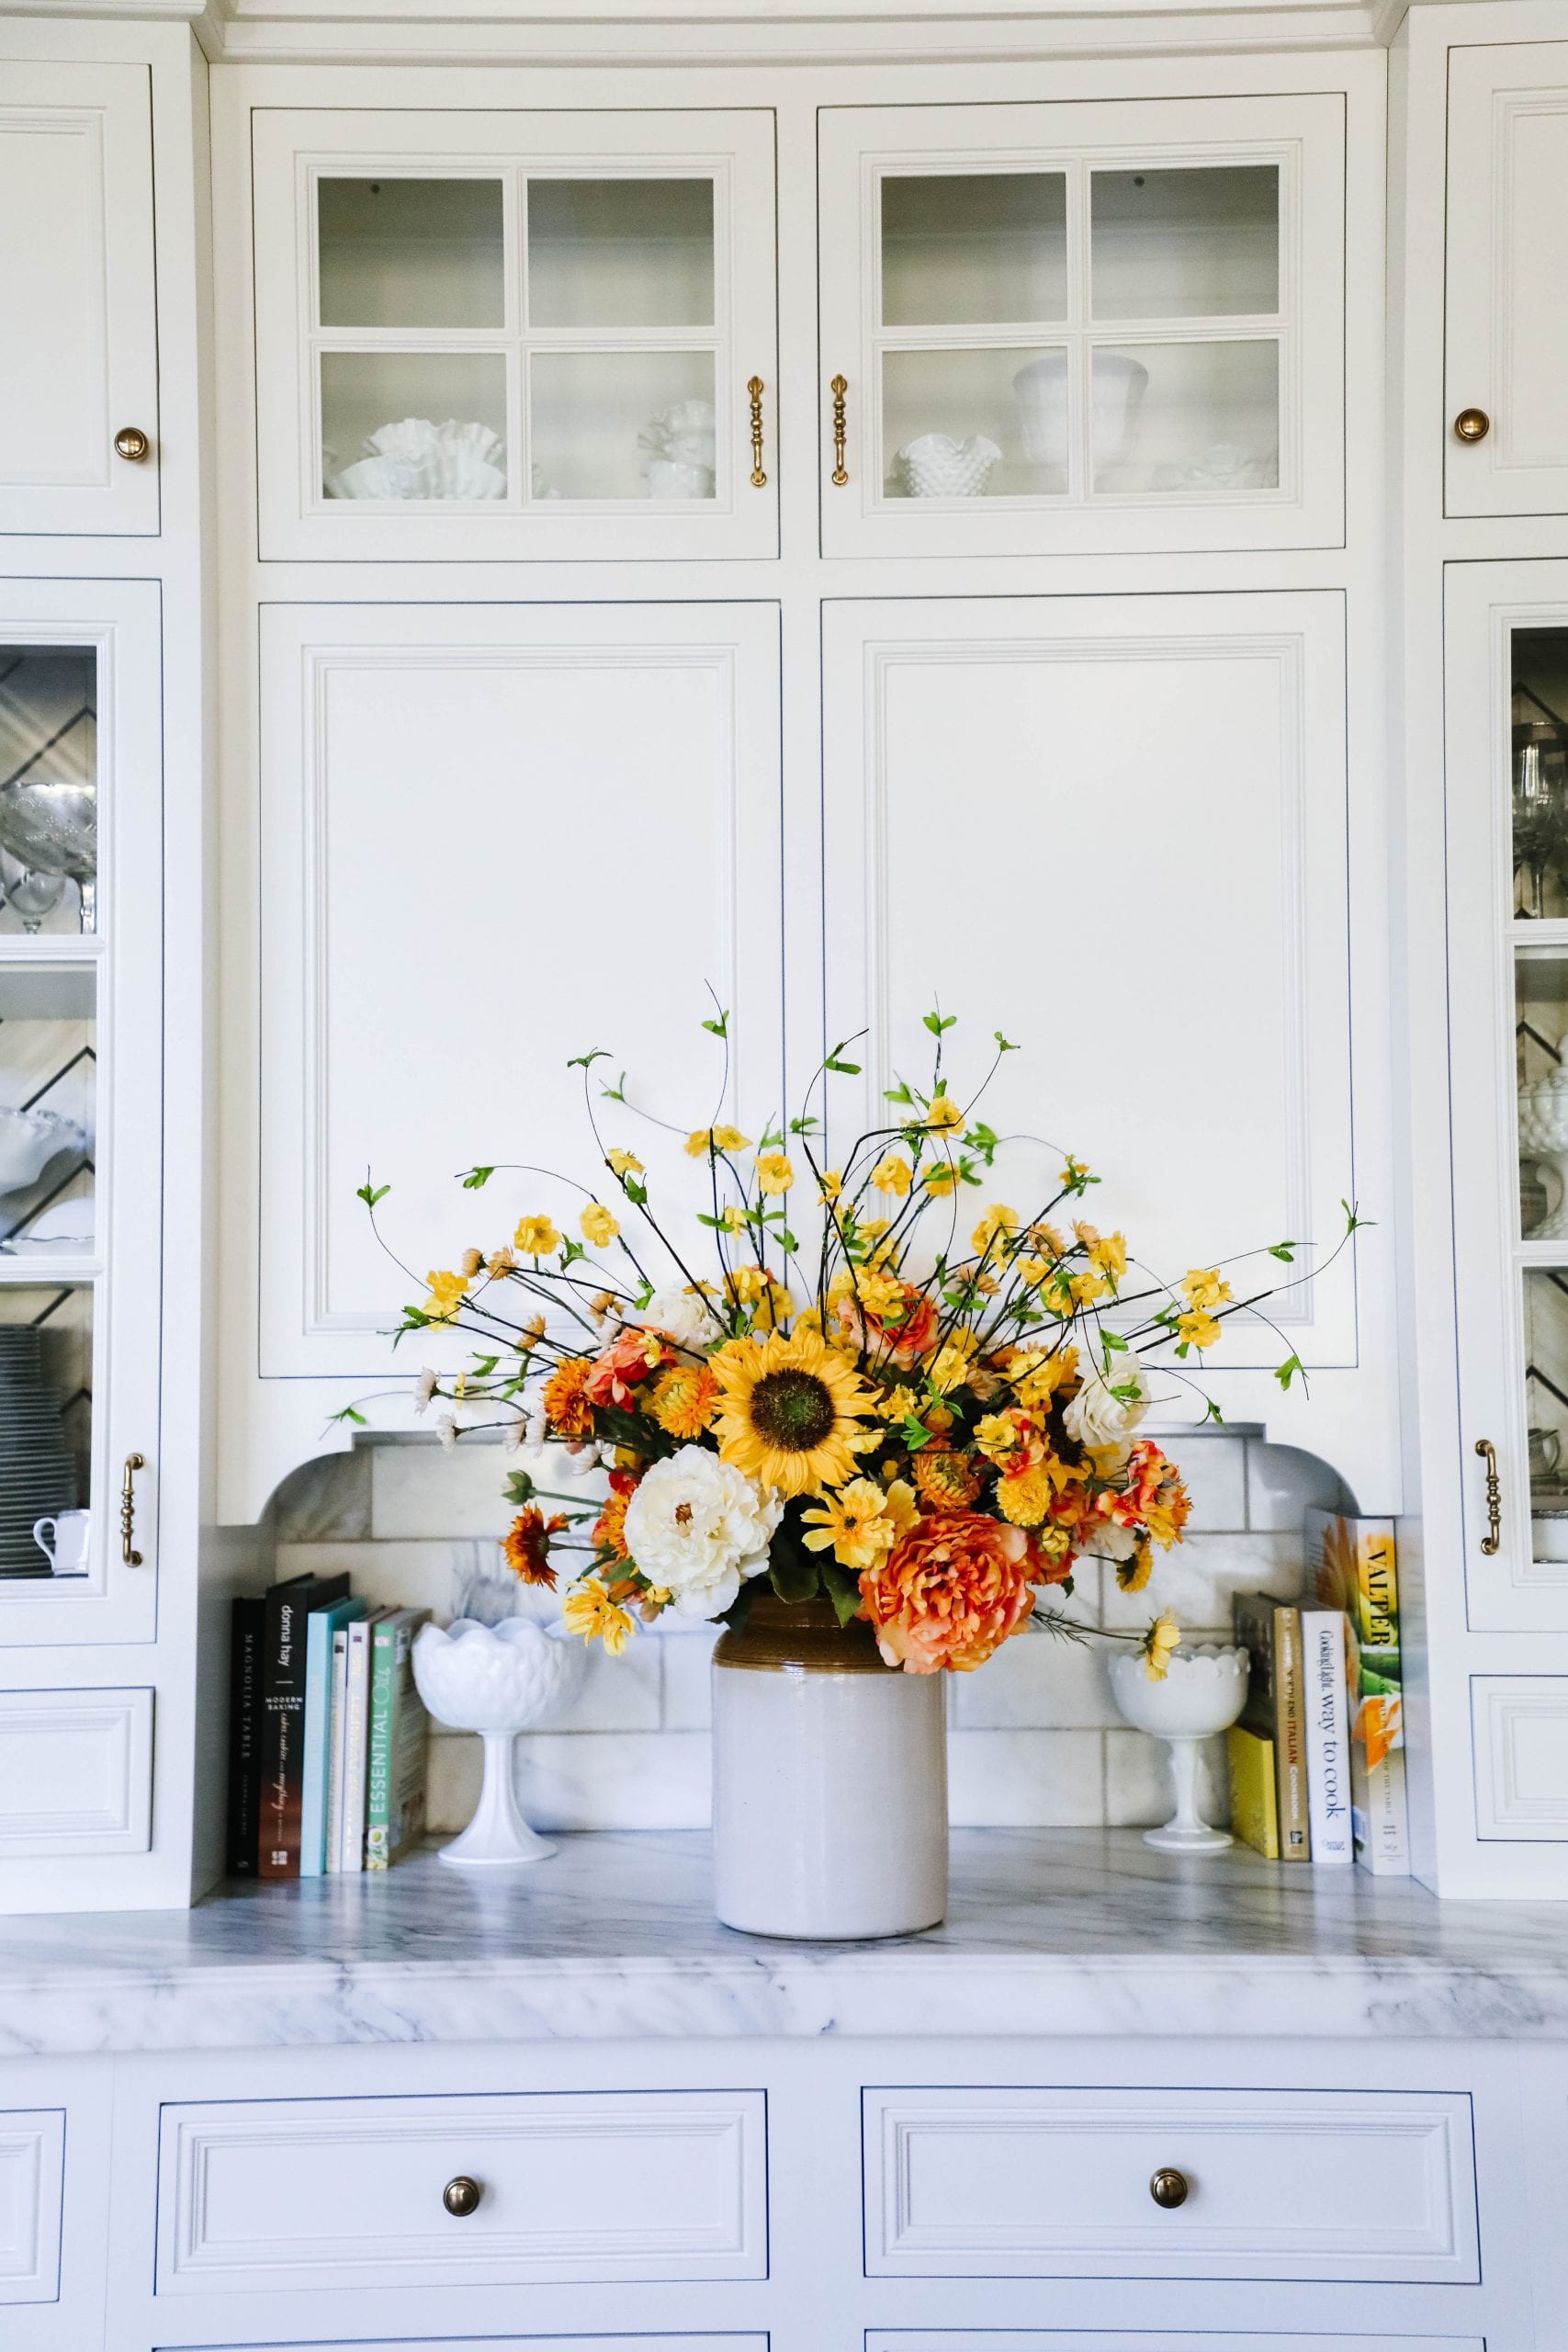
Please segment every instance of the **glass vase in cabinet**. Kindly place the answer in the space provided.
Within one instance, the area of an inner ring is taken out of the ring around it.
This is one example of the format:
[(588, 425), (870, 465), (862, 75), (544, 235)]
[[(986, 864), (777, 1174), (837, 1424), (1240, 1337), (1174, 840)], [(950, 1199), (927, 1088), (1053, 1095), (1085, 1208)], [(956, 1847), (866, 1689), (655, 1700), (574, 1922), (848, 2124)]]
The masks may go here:
[(556, 560), (771, 556), (777, 552), (773, 127), (771, 113), (316, 113), (264, 110), (254, 118), (260, 550), (264, 558)]
[(61, 1645), (151, 1639), (155, 1626), (154, 1485), (158, 1427), (162, 1088), (161, 744), (158, 590), (147, 583), (0, 582), (0, 1643)]
[(819, 198), (823, 397), (823, 548), (828, 554), (1012, 554), (1331, 546), (1343, 540), (1343, 339), (1344, 103), (1337, 96), (822, 111)]

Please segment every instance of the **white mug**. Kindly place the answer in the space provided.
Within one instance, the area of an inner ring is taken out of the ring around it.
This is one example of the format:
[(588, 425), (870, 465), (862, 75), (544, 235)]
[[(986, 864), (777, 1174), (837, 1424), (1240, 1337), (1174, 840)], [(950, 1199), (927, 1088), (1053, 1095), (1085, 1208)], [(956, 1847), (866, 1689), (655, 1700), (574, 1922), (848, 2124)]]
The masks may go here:
[(73, 1510), (39, 1518), (33, 1526), (34, 1539), (50, 1561), (51, 1572), (56, 1575), (85, 1573), (87, 1567), (90, 1537), (91, 1513), (85, 1510)]

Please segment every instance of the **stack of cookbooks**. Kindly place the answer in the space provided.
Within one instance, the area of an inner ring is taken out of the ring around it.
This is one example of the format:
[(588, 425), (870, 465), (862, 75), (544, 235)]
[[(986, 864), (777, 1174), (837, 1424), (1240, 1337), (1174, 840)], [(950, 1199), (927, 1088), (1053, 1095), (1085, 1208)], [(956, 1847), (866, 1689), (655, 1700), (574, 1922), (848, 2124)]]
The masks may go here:
[(424, 1821), (427, 1717), (413, 1681), (411, 1649), (426, 1611), (369, 1607), (348, 1592), (348, 1577), (305, 1574), (275, 1585), (262, 1597), (233, 1600), (228, 1861), (231, 1875), (282, 1878), (386, 1869), (418, 1840)]
[(1392, 1522), (1315, 1511), (1306, 1523), (1306, 1596), (1299, 1605), (1259, 1594), (1234, 1598), (1235, 1640), (1250, 1653), (1249, 1689), (1242, 1716), (1228, 1736), (1233, 1827), (1239, 1838), (1270, 1859), (1337, 1866), (1357, 1862), (1378, 1873), (1407, 1873), (1409, 1868), (1399, 1688), (1397, 1589)]

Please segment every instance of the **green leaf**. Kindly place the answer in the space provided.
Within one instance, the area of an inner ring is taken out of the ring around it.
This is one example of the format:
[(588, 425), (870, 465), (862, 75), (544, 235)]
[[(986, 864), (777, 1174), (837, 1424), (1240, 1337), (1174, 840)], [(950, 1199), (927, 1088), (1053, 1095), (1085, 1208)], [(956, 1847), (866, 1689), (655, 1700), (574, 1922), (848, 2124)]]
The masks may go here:
[(1005, 1053), (1021, 1049), (1017, 1045), (1006, 1039), (1003, 1034), (998, 1030), (993, 1034), (999, 1052)]
[(818, 1569), (822, 1585), (833, 1605), (840, 1628), (852, 1622), (860, 1613), (861, 1600), (858, 1578), (851, 1572), (837, 1565), (824, 1562)]
[(464, 1173), (461, 1180), (464, 1189), (474, 1190), (481, 1189), (494, 1172), (494, 1164), (489, 1165), (477, 1165)]
[(624, 1105), (626, 1102), (625, 1089), (626, 1074), (624, 1069), (615, 1087), (605, 1087), (602, 1089), (602, 1099), (615, 1102)]
[(705, 1031), (721, 1039), (728, 1039), (728, 1012), (722, 1009), (716, 1019), (704, 1020), (701, 1025)]
[(994, 1129), (984, 1122), (975, 1122), (966, 1130), (962, 1139), (964, 1148), (975, 1152), (984, 1159), (987, 1167), (993, 1164), (999, 1139)]
[(1112, 1352), (1128, 1351), (1128, 1341), (1119, 1334), (1102, 1326), (1100, 1333), (1105, 1364), (1108, 1368)]
[(607, 1049), (593, 1049), (585, 1055), (569, 1058), (566, 1068), (581, 1068), (587, 1071), (597, 1059), (608, 1057)]
[(645, 1206), (649, 1197), (648, 1189), (642, 1182), (627, 1174), (622, 1181), (626, 1195), (636, 1206)]
[(787, 1602), (801, 1602), (815, 1597), (819, 1589), (818, 1567), (815, 1561), (803, 1558), (779, 1558), (773, 1561), (769, 1573), (773, 1590), (780, 1599)]
[(367, 1174), (367, 1182), (356, 1190), (355, 1196), (365, 1203), (372, 1211), (378, 1203), (390, 1190), (389, 1185), (373, 1186)]
[(853, 1075), (861, 1074), (863, 1066), (830, 1055), (827, 1059), (825, 1065), (827, 1070), (840, 1074)]
[(563, 1269), (586, 1256), (583, 1245), (569, 1237), (564, 1239), (560, 1255), (560, 1264)]
[(957, 1016), (941, 1016), (939, 1012), (933, 1011), (923, 1017), (923, 1024), (931, 1034), (939, 1037), (956, 1023)]
[(1295, 1376), (1303, 1373), (1303, 1368), (1298, 1354), (1293, 1353), (1276, 1368), (1273, 1374), (1282, 1390), (1289, 1390)]
[(1371, 1227), (1374, 1221), (1361, 1218), (1359, 1215), (1355, 1204), (1342, 1199), (1340, 1205), (1346, 1216), (1346, 1238), (1359, 1230)]
[(477, 1377), (484, 1379), (493, 1374), (499, 1362), (499, 1357), (495, 1355), (476, 1357), (472, 1369)]
[(1293, 1241), (1282, 1241), (1268, 1247), (1268, 1254), (1286, 1264), (1294, 1263), (1294, 1252), (1297, 1246)]
[(885, 1091), (884, 1099), (890, 1102), (905, 1106), (912, 1106), (914, 1098), (907, 1082), (901, 1080), (896, 1087)]
[(341, 1422), (349, 1423), (359, 1426), (366, 1426), (366, 1417), (350, 1404), (327, 1416), (329, 1423)]
[(807, 1114), (795, 1117), (789, 1122), (789, 1131), (793, 1136), (807, 1136), (818, 1129), (820, 1124), (815, 1115)]
[(901, 1432), (907, 1450), (912, 1453), (917, 1452), (932, 1441), (932, 1431), (915, 1414), (909, 1414), (902, 1425)]
[(1218, 1403), (1213, 1398), (1206, 1399), (1205, 1421), (1211, 1421), (1217, 1426), (1224, 1426), (1224, 1417)]

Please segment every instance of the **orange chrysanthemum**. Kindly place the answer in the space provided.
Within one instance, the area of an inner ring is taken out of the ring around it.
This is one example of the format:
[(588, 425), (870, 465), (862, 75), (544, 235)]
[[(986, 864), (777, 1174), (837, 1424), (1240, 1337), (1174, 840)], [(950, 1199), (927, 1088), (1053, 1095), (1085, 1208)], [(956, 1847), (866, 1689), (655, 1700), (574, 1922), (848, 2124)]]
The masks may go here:
[(965, 1510), (979, 1496), (982, 1480), (970, 1459), (959, 1452), (928, 1447), (912, 1455), (911, 1473), (918, 1495), (932, 1510), (947, 1512)]
[(1032, 1549), (1023, 1530), (978, 1512), (953, 1512), (919, 1520), (884, 1560), (863, 1573), (859, 1581), (863, 1611), (873, 1623), (883, 1659), (909, 1672), (969, 1671), (984, 1663), (1026, 1618), (1033, 1604), (1029, 1579)]
[(592, 1543), (608, 1550), (615, 1560), (630, 1558), (624, 1530), (626, 1508), (638, 1482), (635, 1474), (615, 1469), (609, 1474), (610, 1491), (603, 1510), (592, 1531)]
[(556, 1589), (557, 1571), (548, 1564), (549, 1538), (568, 1525), (564, 1515), (557, 1514), (547, 1522), (538, 1507), (530, 1504), (520, 1512), (503, 1541), (502, 1549), (507, 1562), (523, 1583)]
[(592, 1366), (586, 1358), (574, 1357), (564, 1359), (547, 1383), (542, 1399), (544, 1414), (553, 1433), (571, 1442), (592, 1437), (593, 1430), (592, 1412), (583, 1391)]
[(661, 1430), (682, 1441), (695, 1440), (708, 1428), (719, 1398), (719, 1381), (705, 1363), (692, 1365), (677, 1365), (662, 1374), (650, 1394), (649, 1410)]

